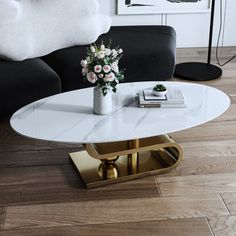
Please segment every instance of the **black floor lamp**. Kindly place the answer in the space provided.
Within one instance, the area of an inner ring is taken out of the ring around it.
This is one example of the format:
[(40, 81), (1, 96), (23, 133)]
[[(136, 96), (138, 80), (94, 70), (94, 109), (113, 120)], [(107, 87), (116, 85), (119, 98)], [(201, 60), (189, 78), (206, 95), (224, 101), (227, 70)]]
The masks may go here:
[(207, 63), (195, 62), (191, 62), (181, 63), (176, 65), (174, 75), (177, 77), (188, 80), (202, 81), (207, 80), (212, 80), (218, 78), (222, 75), (222, 70), (218, 67), (214, 65), (211, 64), (211, 56), (212, 42), (213, 28), (214, 18), (215, 4), (215, 0), (212, 0), (211, 7), (211, 11), (210, 26), (209, 35), (208, 56)]

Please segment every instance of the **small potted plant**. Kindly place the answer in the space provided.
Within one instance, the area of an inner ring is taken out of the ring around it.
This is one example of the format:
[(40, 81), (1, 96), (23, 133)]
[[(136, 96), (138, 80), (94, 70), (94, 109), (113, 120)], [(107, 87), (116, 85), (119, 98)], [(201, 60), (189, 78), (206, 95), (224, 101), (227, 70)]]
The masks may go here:
[(167, 93), (167, 89), (164, 85), (160, 84), (157, 84), (153, 89), (153, 91), (154, 95), (159, 96), (163, 96)]

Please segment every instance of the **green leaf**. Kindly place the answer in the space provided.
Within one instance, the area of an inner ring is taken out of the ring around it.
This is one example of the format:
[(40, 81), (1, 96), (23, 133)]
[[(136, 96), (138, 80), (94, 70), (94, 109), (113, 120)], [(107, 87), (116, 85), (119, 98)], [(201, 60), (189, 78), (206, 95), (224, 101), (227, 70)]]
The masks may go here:
[(107, 88), (106, 87), (102, 87), (103, 96), (106, 96), (107, 92)]

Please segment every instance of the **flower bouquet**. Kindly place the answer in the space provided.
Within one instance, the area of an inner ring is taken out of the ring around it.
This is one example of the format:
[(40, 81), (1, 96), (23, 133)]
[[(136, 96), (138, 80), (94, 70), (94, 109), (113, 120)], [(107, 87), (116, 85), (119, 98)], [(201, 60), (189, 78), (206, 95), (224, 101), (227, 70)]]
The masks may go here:
[(96, 84), (101, 89), (103, 96), (106, 96), (110, 89), (115, 93), (116, 91), (116, 87), (119, 82), (124, 79), (124, 71), (119, 69), (118, 65), (119, 61), (122, 56), (123, 50), (120, 48), (110, 49), (111, 42), (106, 48), (103, 43), (99, 46), (93, 43), (87, 51), (87, 56), (85, 60), (81, 60), (82, 72), (85, 79), (92, 83)]

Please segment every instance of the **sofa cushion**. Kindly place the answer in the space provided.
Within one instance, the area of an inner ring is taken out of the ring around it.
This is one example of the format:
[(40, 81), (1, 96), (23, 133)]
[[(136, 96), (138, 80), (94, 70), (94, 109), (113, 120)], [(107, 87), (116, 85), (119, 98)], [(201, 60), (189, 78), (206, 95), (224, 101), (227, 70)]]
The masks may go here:
[(88, 44), (94, 42), (102, 33), (106, 33), (110, 29), (111, 22), (109, 17), (101, 14), (99, 14), (99, 3), (95, 0), (75, 0), (71, 1), (65, 0), (58, 0), (54, 1), (50, 0), (25, 1), (13, 0), (0, 0), (0, 57), (4, 59), (20, 61), (29, 58), (36, 58), (47, 54), (55, 50), (72, 46)]
[[(111, 28), (107, 34), (101, 35), (97, 41), (100, 44), (102, 40), (106, 45), (112, 38), (112, 47), (120, 46), (124, 52), (119, 64), (120, 68), (126, 68), (124, 82), (140, 81), (165, 80), (169, 79), (172, 77), (175, 65), (176, 35), (174, 29), (168, 26), (117, 26)], [(81, 70), (80, 60), (85, 58), (86, 52), (86, 46), (78, 46), (56, 51), (42, 58), (47, 63), (58, 73), (62, 81), (62, 91), (68, 91), (73, 89), (87, 87), (93, 85), (83, 81)]]
[(38, 99), (40, 99), (60, 92), (61, 90), (60, 78), (58, 76), (49, 66), (40, 59), (32, 59), (30, 60), (26, 60), (22, 62), (12, 62), (0, 61), (0, 109), (0, 118), (4, 117), (13, 113), (18, 109), (23, 106)]

